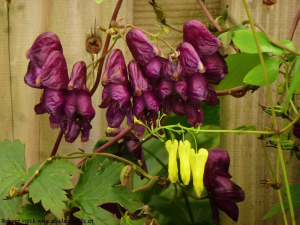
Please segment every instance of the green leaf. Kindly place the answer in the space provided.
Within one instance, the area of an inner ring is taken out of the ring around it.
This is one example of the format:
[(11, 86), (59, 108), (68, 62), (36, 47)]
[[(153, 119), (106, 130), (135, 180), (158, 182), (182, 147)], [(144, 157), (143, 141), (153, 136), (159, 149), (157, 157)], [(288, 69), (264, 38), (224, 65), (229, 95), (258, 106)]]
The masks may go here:
[(101, 168), (99, 171), (100, 164), (96, 157), (89, 158), (86, 163), (82, 165), (82, 170), (84, 174), (81, 174), (78, 182), (73, 192), (73, 206), (79, 207), (81, 210), (74, 215), (83, 220), (93, 220), (95, 224), (119, 224), (119, 221), (109, 212), (99, 207), (97, 207), (105, 203), (118, 203), (131, 212), (135, 211), (143, 205), (139, 200), (139, 198), (137, 194), (130, 191), (127, 187), (115, 186), (120, 180), (120, 173), (125, 164), (116, 162), (112, 162), (107, 159), (101, 164)]
[(146, 218), (142, 218), (134, 220), (132, 219), (127, 215), (128, 213), (126, 212), (124, 216), (121, 218), (121, 222), (125, 225), (143, 225), (146, 220)]
[[(244, 79), (244, 82), (247, 84), (258, 86), (262, 86), (266, 84), (265, 81), (263, 72), (261, 64), (260, 64), (254, 68), (248, 73)], [(270, 58), (266, 60), (265, 61), (265, 66), (268, 78), (270, 84), (273, 83), (276, 79), (278, 75), (279, 71), (279, 66), (280, 62), (276, 59), (274, 58)]]
[[(44, 221), (45, 220), (45, 216), (48, 214), (40, 203), (32, 205), (33, 204), (26, 204), (21, 207), (22, 212), (15, 217), (15, 220), (21, 220), (19, 221), (25, 224), (40, 224), (39, 220), (40, 221)], [(26, 222), (27, 221), (29, 222)]]
[[(229, 55), (229, 56), (225, 58), (228, 68), (228, 73), (225, 77), (220, 83), (219, 85), (212, 85), (214, 90), (224, 90), (229, 89), (240, 86), (244, 84), (243, 82), (244, 78), (248, 72), (249, 72), (255, 67), (260, 64), (260, 62), (258, 54), (239, 53), (237, 54)], [(263, 54), (265, 61), (268, 57), (267, 54)]]
[(218, 36), (218, 39), (220, 39), (222, 43), (223, 48), (227, 48), (230, 44), (232, 39), (232, 35), (235, 33), (231, 30), (227, 31), (229, 32), (225, 32)]
[[(292, 50), (296, 51), (296, 49), (293, 42), (289, 40), (280, 40), (279, 42), (283, 45), (287, 47)], [(284, 49), (283, 48), (283, 53), (286, 54), (290, 53), (290, 52)]]
[(164, 32), (168, 35), (170, 31), (166, 28), (164, 27), (162, 28)]
[(20, 188), (22, 183), (26, 177), (25, 170), (26, 172), (25, 153), (25, 145), (18, 140), (12, 142), (9, 140), (5, 140), (2, 142), (0, 142), (0, 219), (4, 218), (7, 219), (13, 219), (19, 210), (19, 206), (18, 205), (22, 203), (22, 198), (18, 197), (11, 200), (2, 200), (6, 198), (8, 192), (11, 187), (15, 187)]
[[(107, 153), (114, 154), (118, 152), (118, 143), (115, 143), (109, 147), (106, 150), (105, 148), (105, 153)], [(109, 141), (106, 139), (100, 139), (95, 145), (93, 149), (93, 153), (94, 152), (103, 145), (107, 143)], [(108, 157), (104, 156), (97, 156), (98, 161), (102, 162), (103, 161)]]
[(298, 56), (297, 55), (294, 65), (294, 69), (292, 78), (290, 82), (289, 90), (287, 96), (285, 104), (285, 108), (284, 110), (286, 114), (288, 106), (288, 105), (291, 98), (294, 93), (294, 92), (299, 93), (300, 91), (300, 57)]
[[(70, 181), (71, 177), (70, 175), (82, 172), (75, 167), (73, 163), (68, 163), (67, 160), (59, 160), (57, 161), (51, 161), (46, 163), (39, 172), (38, 176), (36, 176), (28, 186), (29, 190), (29, 197), (33, 199), (31, 200), (35, 203), (41, 202), (45, 210), (49, 210), (58, 218), (63, 218), (63, 209), (66, 209), (66, 204), (62, 201), (67, 201), (68, 199), (66, 193), (63, 189), (72, 189), (74, 184)], [(40, 164), (37, 164), (28, 169), (28, 179), (36, 172)]]
[[(300, 205), (300, 184), (294, 184), (290, 185), (290, 191), (292, 200), (293, 208), (299, 207)], [(276, 205), (272, 207), (264, 217), (263, 219), (266, 219), (273, 216), (278, 214), (282, 212), (280, 204), (276, 204)], [(286, 210), (290, 209), (289, 206), (287, 197), (285, 197), (283, 203), (284, 209)], [(282, 188), (282, 193), (286, 195), (286, 188), (284, 188), (283, 190)]]
[(102, 0), (94, 0), (95, 3), (100, 4), (104, 1)]
[[(235, 32), (233, 37), (232, 38), (233, 41), (236, 46), (242, 51), (248, 53), (258, 53), (256, 45), (252, 31), (248, 30), (240, 30)], [(258, 39), (261, 49), (262, 52), (267, 52), (272, 53), (277, 56), (281, 56), (283, 53), (283, 49), (280, 48), (274, 45), (270, 42), (265, 34), (260, 32), (257, 32)]]

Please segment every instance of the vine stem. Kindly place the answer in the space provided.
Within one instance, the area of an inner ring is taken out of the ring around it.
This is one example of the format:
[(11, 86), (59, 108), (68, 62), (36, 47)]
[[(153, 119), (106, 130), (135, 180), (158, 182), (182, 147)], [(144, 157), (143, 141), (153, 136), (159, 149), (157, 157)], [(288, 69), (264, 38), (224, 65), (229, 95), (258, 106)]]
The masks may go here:
[(212, 23), (216, 28), (218, 31), (222, 31), (221, 27), (219, 26), (208, 11), (203, 2), (201, 1), (203, 0), (197, 0), (202, 9), (206, 15)]
[[(278, 124), (276, 118), (270, 87), (270, 86), (265, 66), (263, 58), (258, 39), (253, 20), (250, 11), (246, 2), (246, 0), (243, 0), (244, 6), (248, 16), (251, 27), (253, 33), (257, 48), (264, 75), (267, 90), (271, 108), (273, 121), (275, 130), (278, 131)], [(285, 165), (285, 163), (283, 157), (282, 150), (280, 142), (279, 133), (275, 133), (276, 143), (278, 148), (278, 152), (282, 169), (282, 171), (287, 192), (288, 201), (290, 209), (292, 224), (295, 225), (295, 218), (290, 191)]]
[(298, 12), (295, 17), (291, 28), (287, 39), (290, 40), (292, 40), (294, 35), (295, 30), (300, 19), (300, 10), (299, 8)]
[(278, 190), (277, 191), (280, 203), (281, 208), (283, 215), (284, 221), (286, 225), (288, 224), (286, 216), (285, 210), (283, 206), (283, 203), (281, 194), (281, 190), (280, 189)]
[[(99, 63), (97, 75), (95, 83), (90, 93), (91, 97), (94, 94), (97, 89), (99, 85), (102, 71), (106, 54), (108, 51), (108, 47), (110, 42), (111, 36), (107, 35), (104, 47), (102, 52), (101, 59)], [(51, 156), (56, 155), (57, 151), (61, 141), (63, 135), (63, 131), (61, 129), (60, 132), (58, 136), (52, 151), (51, 154)], [(111, 27), (112, 22), (116, 20), (118, 13), (122, 4), (123, 0), (119, 0), (116, 6), (111, 19), (110, 26), (108, 27)]]

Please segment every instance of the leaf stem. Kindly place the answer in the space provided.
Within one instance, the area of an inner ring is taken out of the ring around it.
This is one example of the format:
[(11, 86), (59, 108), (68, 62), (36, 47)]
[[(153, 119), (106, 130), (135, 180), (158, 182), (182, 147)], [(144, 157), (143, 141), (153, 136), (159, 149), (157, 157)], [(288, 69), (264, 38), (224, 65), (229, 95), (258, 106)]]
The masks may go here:
[(279, 199), (282, 212), (285, 225), (288, 225), (286, 216), (285, 209), (284, 209), (282, 200), (281, 191), (279, 188), (277, 191)]
[(267, 153), (263, 140), (261, 140), (261, 143), (264, 151), (265, 157), (267, 161), (268, 165), (272, 175), (273, 179), (276, 180), (276, 177), (274, 171), (270, 162), (270, 160)]
[(192, 225), (194, 223), (194, 219), (190, 204), (186, 193), (184, 192), (183, 191), (183, 196), (186, 204), (187, 210), (189, 214)]
[(160, 181), (160, 177), (158, 176), (153, 176), (153, 178), (152, 176), (150, 180), (145, 186), (132, 190), (132, 192), (136, 192), (143, 191), (150, 189), (159, 179)]
[(281, 134), (285, 132), (295, 124), (300, 118), (300, 114), (298, 114), (294, 120), (285, 127), (278, 132)]

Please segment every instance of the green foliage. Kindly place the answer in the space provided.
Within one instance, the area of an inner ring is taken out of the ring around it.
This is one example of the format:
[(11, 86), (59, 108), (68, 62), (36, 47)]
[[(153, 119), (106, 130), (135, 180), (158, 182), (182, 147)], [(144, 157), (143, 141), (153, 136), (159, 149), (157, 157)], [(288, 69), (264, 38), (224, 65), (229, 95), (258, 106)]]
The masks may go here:
[[(219, 85), (213, 85), (214, 90), (221, 90), (230, 89), (244, 84), (244, 77), (254, 68), (258, 65), (260, 64), (260, 62), (258, 54), (239, 53), (237, 54), (229, 55), (229, 56), (225, 58), (228, 68), (228, 73), (225, 78), (221, 81)], [(263, 54), (265, 61), (268, 57), (267, 54)]]
[(43, 221), (45, 220), (45, 216), (50, 212), (45, 211), (45, 210), (41, 204), (42, 203), (39, 203), (35, 204), (26, 204), (21, 207), (21, 210), (22, 212), (18, 214), (15, 218), (15, 220), (19, 220), (20, 222), (25, 221), (32, 221), (27, 224), (39, 224), (41, 223), (37, 221)]
[(20, 188), (22, 183), (26, 176), (25, 172), (26, 168), (25, 157), (25, 145), (18, 140), (12, 142), (8, 140), (4, 140), (6, 141), (0, 142), (0, 216), (2, 221), (2, 217), (8, 219), (13, 219), (19, 210), (19, 204), (21, 204), (22, 200), (21, 198), (15, 198), (11, 200), (2, 200), (6, 198), (8, 192), (11, 187), (15, 187)]
[[(292, 200), (293, 208), (299, 207), (300, 205), (300, 184), (293, 184), (289, 186)], [(278, 214), (282, 212), (280, 204), (276, 204), (276, 205), (272, 207), (264, 217), (263, 219), (266, 219), (273, 216)], [(283, 203), (284, 209), (286, 210), (290, 209), (287, 197), (285, 197)], [(286, 188), (282, 189), (282, 194), (287, 195), (286, 190)]]
[(123, 223), (125, 225), (143, 225), (146, 220), (146, 218), (142, 218), (134, 220), (132, 219), (127, 215), (128, 213), (126, 212), (124, 216), (121, 219), (121, 223)]
[[(248, 30), (240, 30), (235, 32), (233, 37), (232, 38), (233, 41), (236, 46), (242, 51), (248, 53), (258, 53), (256, 45), (252, 31)], [(280, 48), (274, 45), (270, 42), (265, 34), (260, 32), (257, 32), (258, 39), (260, 46), (262, 52), (266, 52), (271, 53), (277, 56), (281, 56), (283, 53), (283, 49)]]
[[(245, 76), (244, 81), (245, 83), (250, 85), (261, 86), (266, 84), (265, 81), (261, 63), (259, 65), (254, 68)], [(276, 79), (278, 75), (279, 71), (279, 64), (280, 64), (278, 60), (274, 58), (270, 58), (266, 60), (265, 61), (265, 66), (267, 73), (268, 79), (270, 84), (273, 83)]]
[[(105, 148), (105, 153), (107, 153), (114, 154), (118, 152), (118, 144), (117, 142), (115, 143), (106, 149)], [(100, 139), (95, 145), (93, 149), (93, 153), (94, 152), (103, 145), (107, 143), (109, 141), (106, 139)], [(108, 157), (104, 156), (97, 156), (98, 161), (102, 162), (103, 161)]]
[[(58, 161), (51, 161), (46, 163), (39, 172), (38, 176), (36, 176), (28, 186), (29, 190), (29, 197), (33, 199), (31, 200), (35, 203), (41, 202), (45, 210), (49, 210), (58, 218), (64, 218), (63, 209), (66, 209), (66, 204), (62, 201), (67, 201), (68, 199), (64, 190), (72, 189), (74, 184), (70, 181), (71, 177), (70, 175), (82, 172), (75, 167), (73, 163), (68, 163), (67, 160), (60, 160)], [(29, 179), (37, 170), (40, 164), (32, 166), (28, 171), (27, 179)]]
[[(289, 40), (281, 40), (278, 42), (290, 49), (296, 51), (296, 49), (293, 42)], [(283, 53), (286, 54), (291, 53), (285, 49), (283, 49)]]
[(294, 65), (294, 69), (292, 78), (290, 84), (286, 100), (285, 105), (285, 113), (286, 113), (288, 105), (289, 102), (291, 98), (294, 93), (300, 93), (300, 57), (298, 56), (297, 55)]
[(227, 48), (230, 44), (232, 40), (232, 36), (233, 36), (235, 31), (240, 30), (245, 30), (246, 28), (246, 26), (244, 25), (239, 25), (237, 26), (236, 26), (232, 28), (228, 31), (223, 33), (218, 36), (218, 39), (220, 39), (222, 43), (223, 48)]
[(102, 0), (94, 0), (95, 3), (100, 4), (104, 1)]
[(80, 211), (74, 214), (79, 218), (85, 220), (92, 220), (96, 224), (119, 224), (119, 221), (112, 214), (97, 206), (99, 206), (105, 203), (118, 203), (131, 212), (133, 212), (143, 205), (139, 200), (139, 198), (137, 194), (130, 191), (127, 187), (115, 186), (116, 184), (120, 182), (120, 173), (125, 164), (116, 162), (111, 162), (107, 159), (101, 164), (101, 168), (99, 171), (100, 164), (96, 157), (92, 157), (85, 162), (82, 166), (82, 170), (84, 174), (81, 174), (73, 193), (73, 199), (70, 207), (79, 207)]

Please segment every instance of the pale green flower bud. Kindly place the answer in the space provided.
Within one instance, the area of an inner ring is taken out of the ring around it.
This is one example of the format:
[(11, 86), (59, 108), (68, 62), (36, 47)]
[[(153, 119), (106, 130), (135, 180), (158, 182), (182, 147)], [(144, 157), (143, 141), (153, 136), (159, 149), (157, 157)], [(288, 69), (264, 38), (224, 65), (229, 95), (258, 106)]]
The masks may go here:
[(168, 168), (169, 178), (172, 183), (176, 183), (176, 182), (178, 179), (178, 172), (177, 161), (177, 157), (178, 141), (175, 139), (173, 142), (170, 140), (167, 141), (165, 145), (167, 150), (169, 154), (169, 161)]
[(203, 190), (204, 189), (203, 178), (205, 166), (208, 156), (208, 152), (206, 149), (202, 148), (196, 153), (195, 154), (195, 150), (191, 148), (190, 151), (190, 162), (193, 178), (193, 183), (195, 191), (198, 197), (200, 197)]
[(187, 140), (183, 141), (185, 142), (180, 141), (178, 150), (179, 154), (180, 162), (180, 172), (181, 178), (184, 184), (187, 185), (189, 184), (190, 178), (190, 172), (191, 174), (190, 165), (190, 153), (191, 143)]

